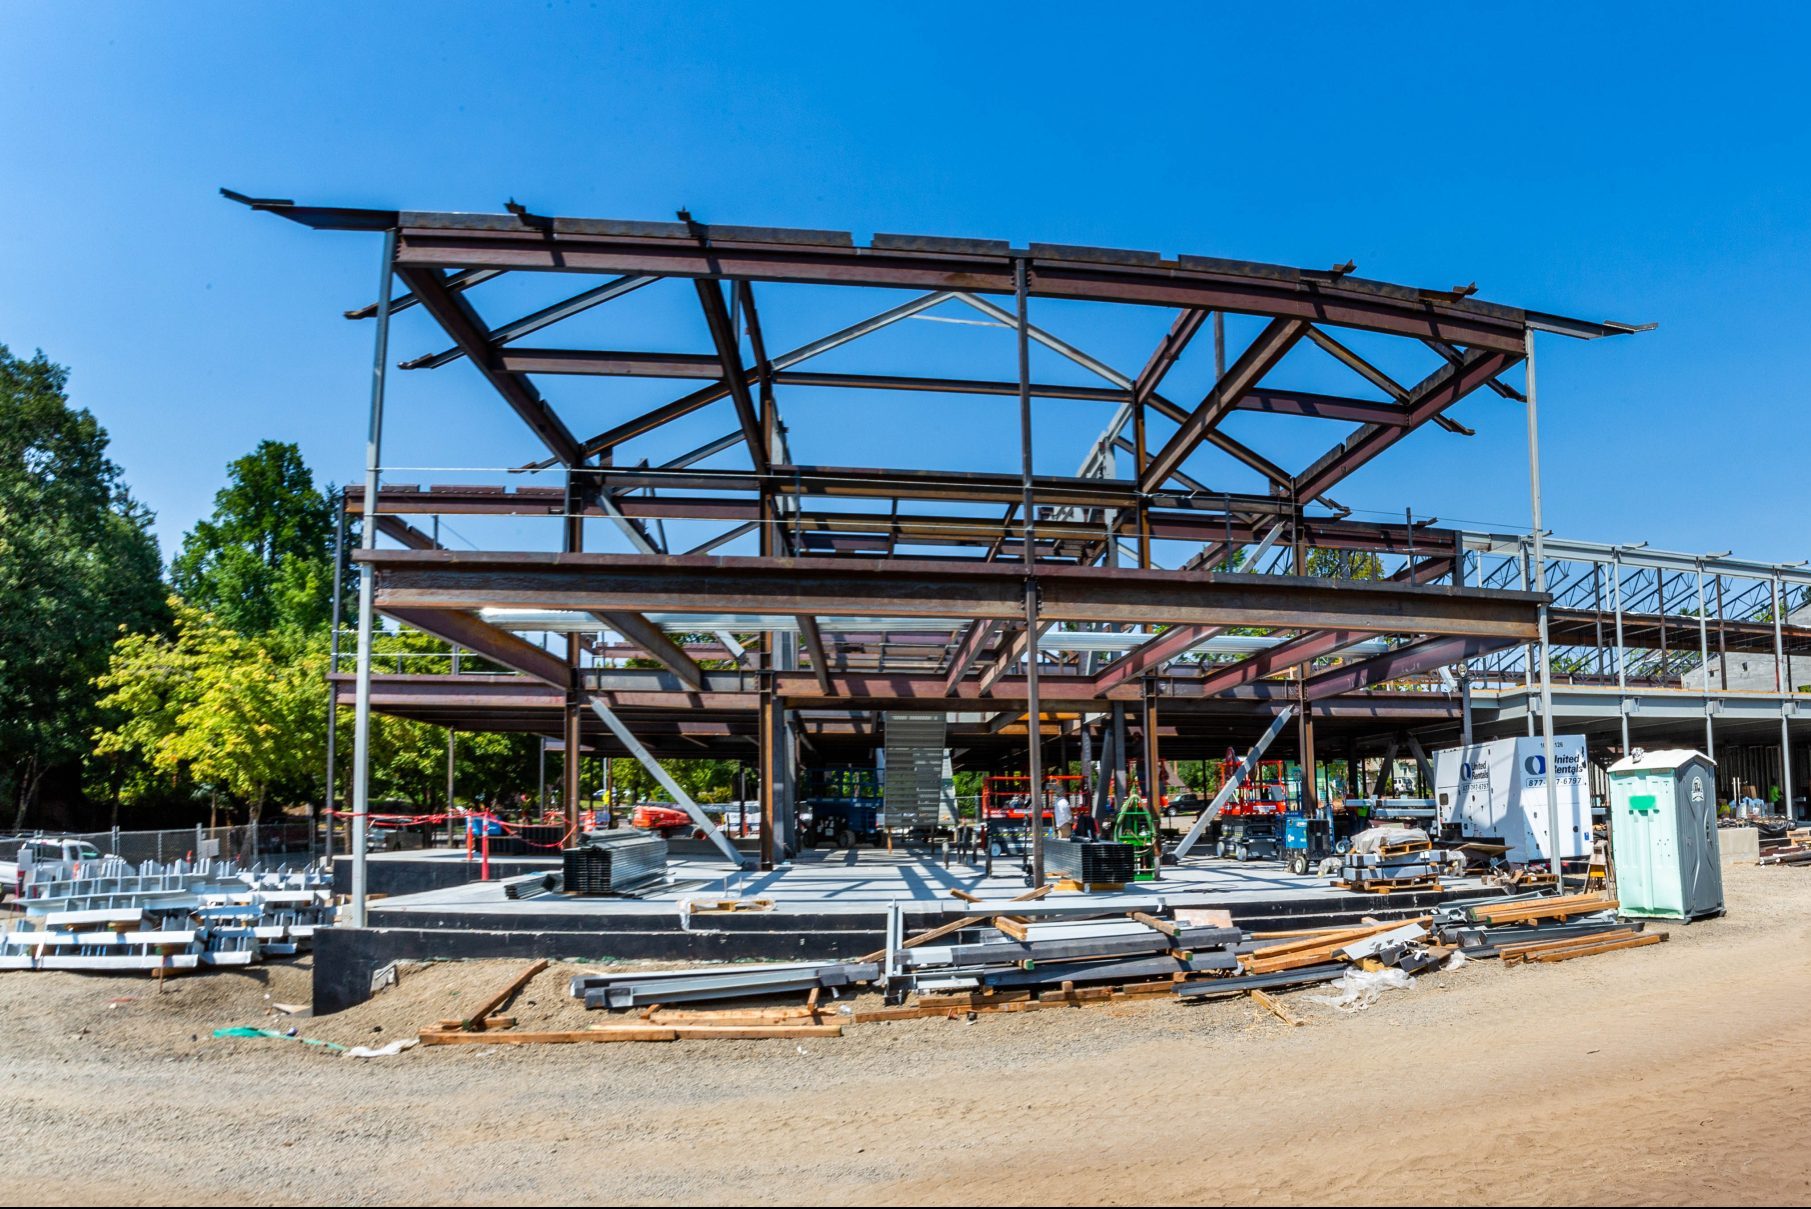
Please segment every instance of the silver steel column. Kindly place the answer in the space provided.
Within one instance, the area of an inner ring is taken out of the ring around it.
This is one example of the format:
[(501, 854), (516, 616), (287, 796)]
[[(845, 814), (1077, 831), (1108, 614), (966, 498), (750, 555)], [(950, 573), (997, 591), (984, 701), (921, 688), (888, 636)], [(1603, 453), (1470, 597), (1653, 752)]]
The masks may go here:
[(1782, 589), (1781, 577), (1776, 570), (1770, 582), (1771, 599), (1776, 641), (1776, 689), (1780, 693), (1781, 765), (1784, 815), (1789, 820), (1795, 818), (1790, 752), (1789, 699), (1790, 686), (1787, 681), (1783, 642)]
[[(1539, 606), (1538, 621), (1540, 666), (1539, 673), (1543, 749), (1550, 842), (1550, 867), (1557, 881), (1561, 872), (1561, 859), (1559, 855), (1560, 821), (1557, 816), (1558, 802), (1553, 732), (1549, 632), (1549, 604), (1544, 599)], [(1536, 394), (1535, 334), (1530, 328), (1525, 334), (1529, 466), (1531, 479), (1532, 547), (1535, 590), (1544, 594), (1546, 589), (1543, 542), (1543, 522)]]
[[(1526, 717), (1526, 728), (1529, 738), (1535, 735), (1534, 701), (1534, 662), (1537, 656), (1536, 646), (1524, 646), (1525, 667), (1524, 672), (1524, 705)], [(1527, 546), (1525, 542), (1518, 541), (1517, 567), (1522, 591), (1531, 590), (1532, 584)]]
[[(334, 495), (335, 517), (335, 535), (332, 586), (330, 644), (330, 675), (337, 674), (342, 620), (343, 573), (345, 526), (344, 488)], [(336, 799), (337, 745), (337, 685), (330, 678), (327, 716), (326, 757), (324, 805), (325, 819), (325, 853), (330, 866), (334, 851), (333, 830)], [(310, 851), (314, 851), (313, 822), (311, 818)]]
[(1712, 701), (1710, 693), (1710, 678), (1708, 656), (1708, 629), (1703, 562), (1700, 558), (1696, 564), (1697, 586), (1697, 600), (1699, 619), (1701, 658), (1701, 672), (1703, 676), (1706, 749), (1705, 753), (1714, 763), (1715, 755)]
[(1014, 259), (1018, 366), (1018, 378), (1022, 457), (1022, 517), (1025, 582), (1024, 610), (1027, 629), (1026, 664), (1028, 720), (1028, 773), (1030, 782), (1031, 878), (1033, 886), (1043, 885), (1044, 873), (1042, 802), (1041, 716), (1038, 671), (1038, 604), (1035, 564), (1036, 554), (1031, 397), (1029, 387), (1029, 337), (1027, 264), (1023, 258)]
[(1622, 607), (1620, 550), (1612, 552), (1612, 592), (1615, 626), (1619, 713), (1623, 754), (1626, 758), (1630, 753), (1630, 738), (1627, 703), (1626, 658)]
[[(355, 707), (355, 748), (353, 773), (351, 854), (353, 859), (349, 924), (360, 929), (366, 925), (367, 889), (367, 827), (369, 795), (371, 661), (374, 618), (374, 569), (368, 561), (359, 565), (359, 615)], [(378, 297), (377, 324), (371, 390), (361, 537), (361, 547), (367, 551), (376, 547), (378, 494), (380, 479), (382, 423), (396, 232), (393, 228), (385, 233)]]

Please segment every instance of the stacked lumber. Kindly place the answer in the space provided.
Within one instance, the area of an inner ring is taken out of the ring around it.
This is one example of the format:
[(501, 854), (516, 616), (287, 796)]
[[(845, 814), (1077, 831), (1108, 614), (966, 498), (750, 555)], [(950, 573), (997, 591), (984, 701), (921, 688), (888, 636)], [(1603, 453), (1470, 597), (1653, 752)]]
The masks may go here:
[(1811, 828), (1796, 828), (1786, 831), (1783, 843), (1772, 847), (1758, 859), (1757, 863), (1764, 866), (1781, 865), (1800, 865), (1811, 864)]
[(1543, 894), (1499, 901), (1468, 904), (1464, 908), (1466, 918), (1472, 922), (1490, 926), (1509, 924), (1525, 924), (1545, 920), (1563, 920), (1575, 917), (1616, 911), (1620, 903), (1602, 891), (1552, 895)]
[(1434, 912), (1437, 934), (1443, 942), (1454, 944), (1469, 957), (1501, 957), (1506, 965), (1543, 964), (1665, 942), (1666, 933), (1645, 933), (1643, 922), (1622, 923), (1617, 920), (1618, 900), (1600, 893), (1542, 894), (1444, 904)]
[(1637, 926), (1625, 926), (1588, 934), (1503, 946), (1497, 950), (1505, 965), (1515, 965), (1527, 962), (1550, 963), (1629, 948), (1642, 947), (1667, 941), (1667, 933), (1645, 933)]

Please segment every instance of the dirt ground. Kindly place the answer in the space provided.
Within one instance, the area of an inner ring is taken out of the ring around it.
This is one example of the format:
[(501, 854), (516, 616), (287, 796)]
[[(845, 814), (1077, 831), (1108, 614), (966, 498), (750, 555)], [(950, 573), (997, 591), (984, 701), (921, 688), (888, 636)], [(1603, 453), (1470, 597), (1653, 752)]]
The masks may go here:
[[(418, 967), (371, 1003), (330, 1018), (286, 1018), (270, 1005), (308, 1002), (305, 962), (174, 980), (17, 972), (0, 975), (0, 1167), (41, 1203), (804, 1203), (877, 1204), (1126, 1203), (1811, 1203), (1811, 1080), (1801, 1016), (1811, 1002), (1811, 870), (1728, 867), (1729, 917), (1671, 931), (1670, 943), (1561, 964), (1507, 968), (1490, 961), (1427, 976), (1360, 1013), (1340, 1013), (1303, 990), (1283, 999), (1308, 1024), (1293, 1029), (1246, 1000), (1190, 1005), (1167, 1001), (857, 1026), (841, 1039), (533, 1047), (434, 1047), (362, 1062), (290, 1040), (213, 1038), (216, 1027), (296, 1027), (304, 1037), (376, 1046), (405, 1037), (501, 984), (519, 963), (449, 963)], [(565, 997), (570, 965), (540, 975), (513, 1007), (522, 1027), (581, 1027), (598, 1019)]]

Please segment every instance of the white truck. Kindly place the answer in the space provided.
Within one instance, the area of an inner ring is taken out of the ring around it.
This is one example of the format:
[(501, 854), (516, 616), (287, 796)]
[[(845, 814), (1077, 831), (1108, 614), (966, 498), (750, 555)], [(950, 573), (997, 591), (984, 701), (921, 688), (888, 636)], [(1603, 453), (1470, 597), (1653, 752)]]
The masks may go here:
[(1590, 795), (1584, 736), (1554, 736), (1554, 781), (1558, 818), (1549, 818), (1546, 762), (1541, 737), (1508, 738), (1435, 752), (1435, 797), (1438, 820), (1445, 838), (1506, 845), (1501, 859), (1513, 864), (1533, 864), (1548, 861), (1555, 853), (1564, 860), (1589, 856), (1592, 849)]
[(102, 853), (89, 841), (60, 837), (34, 837), (19, 841), (16, 853), (9, 859), (0, 860), (0, 902), (8, 895), (22, 899), (26, 885), (34, 882), (61, 880), (76, 876), (79, 868), (88, 863), (102, 859)]

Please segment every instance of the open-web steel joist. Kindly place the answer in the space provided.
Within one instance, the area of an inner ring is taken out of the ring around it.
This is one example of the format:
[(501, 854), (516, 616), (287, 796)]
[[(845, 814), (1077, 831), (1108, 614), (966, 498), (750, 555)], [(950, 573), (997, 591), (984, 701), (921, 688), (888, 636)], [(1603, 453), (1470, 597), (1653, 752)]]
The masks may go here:
[[(380, 321), (368, 489), (348, 494), (347, 507), (370, 521), (357, 564), (371, 589), (362, 602), (520, 675), (528, 684), (469, 678), (436, 694), (423, 678), (377, 679), (361, 659), (359, 700), (481, 716), (504, 700), (561, 696), (569, 737), (584, 694), (596, 693), (629, 724), (713, 754), (755, 715), (758, 740), (774, 734), (767, 703), (776, 702), (798, 739), (866, 728), (892, 702), (977, 714), (987, 735), (1046, 729), (1045, 723), (1134, 707), (1153, 767), (1159, 711), (1296, 708), (1304, 754), (1317, 718), (1389, 718), (1401, 682), (1540, 638), (1544, 592), (1467, 582), (1464, 537), (1431, 521), (1357, 522), (1331, 498), (1341, 483), (1423, 425), (1470, 432), (1447, 413), (1475, 390), (1533, 404), (1505, 375), (1530, 357), (1535, 331), (1591, 339), (1639, 330), (1484, 303), (1468, 288), (1424, 289), (1359, 279), (1350, 263), (1319, 270), (1091, 247), (835, 232), (540, 216), (519, 205), (500, 215), (319, 207), (231, 194), (234, 199), (316, 229), (386, 233), (383, 298), (347, 314)], [(390, 316), (417, 306), (441, 328), (446, 342), (402, 365), (424, 371), (468, 363), (538, 439), (559, 487), (379, 487), (378, 429)], [(903, 416), (921, 394), (1018, 396), (1023, 430), (1019, 456), (988, 472), (799, 463), (780, 412), (789, 390), (891, 391)], [(941, 307), (1017, 331), (1017, 375), (954, 377), (865, 370), (848, 362), (873, 334)], [(684, 351), (577, 347), (558, 338), (572, 318), (598, 307), (632, 307), (670, 280), (689, 288), (707, 344)], [(1033, 321), (1033, 308), (1050, 301), (1162, 310), (1169, 328), (1138, 368), (1119, 368)], [(909, 291), (912, 296), (782, 351), (763, 333), (763, 292), (774, 286)], [(438, 550), (404, 517), (479, 514), (559, 518), (561, 552)], [(1111, 406), (1111, 417), (1074, 476), (1031, 473), (1033, 399), (1090, 400)], [(683, 383), (658, 406), (639, 405), (588, 436), (554, 402), (572, 377)], [(1228, 429), (1228, 418), (1257, 412), (1327, 425), (1325, 452), (1292, 468)], [(587, 279), (555, 301), (501, 321), (482, 312), (490, 282), (532, 275)], [(1350, 394), (1291, 389), (1274, 372), (1299, 348), (1316, 348), (1350, 373)], [(673, 456), (630, 458), (636, 442), (713, 407), (722, 435)], [(1413, 351), (1425, 368), (1395, 375), (1353, 344), (1384, 338)], [(668, 547), (663, 526), (675, 520), (721, 522), (721, 534), (687, 551)], [(1032, 345), (1091, 375), (1088, 385), (1032, 379)], [(623, 532), (635, 554), (581, 554), (587, 518)], [(1165, 392), (1184, 359), (1209, 357), (1215, 370), (1206, 389)], [(563, 654), (528, 639), (509, 611), (548, 615), (540, 632), (573, 634)], [(1183, 571), (1159, 568), (1152, 544), (1182, 542), (1192, 552)], [(1206, 460), (1258, 480), (1260, 489), (1222, 490)], [(1245, 317), (1257, 334), (1237, 349), (1222, 339), (1225, 317)], [(753, 556), (711, 552), (752, 536)], [(376, 548), (380, 528), (406, 549)], [(631, 652), (655, 667), (616, 667)]]

